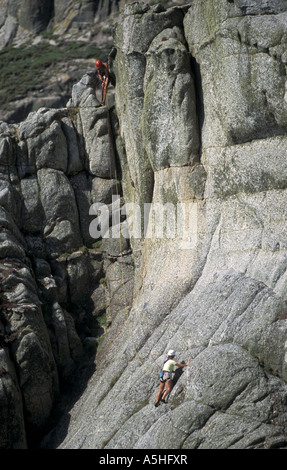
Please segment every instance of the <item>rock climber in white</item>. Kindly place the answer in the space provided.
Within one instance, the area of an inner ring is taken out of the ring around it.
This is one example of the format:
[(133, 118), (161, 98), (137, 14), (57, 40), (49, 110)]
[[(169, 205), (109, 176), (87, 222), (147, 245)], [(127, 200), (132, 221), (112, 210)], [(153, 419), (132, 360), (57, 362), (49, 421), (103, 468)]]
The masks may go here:
[[(160, 379), (160, 386), (155, 405), (157, 407), (161, 401), (165, 403), (165, 398), (171, 391), (173, 387), (172, 373), (173, 373), (175, 366), (180, 367), (184, 367), (189, 366), (190, 360), (186, 363), (182, 364), (178, 363), (174, 360), (175, 354), (175, 350), (168, 350), (168, 356), (163, 365), (163, 368)], [(166, 390), (165, 388), (166, 385)]]

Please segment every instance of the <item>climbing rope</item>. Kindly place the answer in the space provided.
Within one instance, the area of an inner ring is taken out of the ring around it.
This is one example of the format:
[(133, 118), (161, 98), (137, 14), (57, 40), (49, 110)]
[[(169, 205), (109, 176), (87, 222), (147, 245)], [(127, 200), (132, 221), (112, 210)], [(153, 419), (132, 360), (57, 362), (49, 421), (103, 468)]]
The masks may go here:
[[(119, 235), (121, 267), (121, 280), (123, 292), (124, 302), (125, 307), (126, 319), (128, 327), (130, 339), (135, 353), (135, 355), (142, 366), (149, 374), (157, 375), (159, 378), (159, 373), (148, 368), (145, 365), (140, 357), (133, 339), (132, 330), (130, 323), (126, 297), (125, 285), (124, 280), (124, 273), (123, 262), (122, 247), (121, 228), (120, 226)], [(108, 97), (106, 97), (107, 115), (107, 122), (109, 137), (109, 143), (111, 147), (112, 138), (110, 123), (110, 115), (109, 110)], [(188, 431), (182, 429), (174, 423), (171, 414), (168, 419), (175, 430), (181, 432), (187, 436), (190, 434)], [(115, 178), (116, 194), (118, 198), (119, 196), (118, 182), (116, 166), (116, 162), (114, 162), (114, 176)], [(112, 165), (111, 158), (111, 151), (110, 154), (110, 169)], [(120, 210), (119, 212), (119, 225), (120, 223)]]
[[(131, 341), (135, 354), (138, 360), (145, 370), (149, 373), (159, 375), (159, 373), (151, 370), (146, 367), (139, 355), (134, 342), (132, 333), (132, 329), (130, 323), (127, 304), (126, 298), (126, 294), (124, 278), (123, 258), (122, 251), (122, 247), (121, 226), (119, 232), (120, 255), (121, 263), (120, 261), (121, 267), (121, 279), (125, 309), (126, 317), (127, 322)], [(107, 117), (107, 121), (109, 137), (110, 147), (111, 145), (111, 138), (110, 117), (108, 100), (108, 96), (106, 97)], [(114, 173), (116, 189), (116, 194), (119, 198), (118, 179), (116, 165), (114, 162)], [(110, 154), (110, 166), (112, 166), (111, 163), (111, 151)], [(120, 224), (120, 210), (119, 212), (119, 226)]]

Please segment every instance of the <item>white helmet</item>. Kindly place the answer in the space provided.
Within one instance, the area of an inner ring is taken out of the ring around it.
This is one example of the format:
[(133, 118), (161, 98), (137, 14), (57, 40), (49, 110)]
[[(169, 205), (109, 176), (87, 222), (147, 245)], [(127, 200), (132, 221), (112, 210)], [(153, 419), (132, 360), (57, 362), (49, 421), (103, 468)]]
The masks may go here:
[(171, 350), (168, 351), (168, 356), (175, 356), (175, 351), (171, 349)]

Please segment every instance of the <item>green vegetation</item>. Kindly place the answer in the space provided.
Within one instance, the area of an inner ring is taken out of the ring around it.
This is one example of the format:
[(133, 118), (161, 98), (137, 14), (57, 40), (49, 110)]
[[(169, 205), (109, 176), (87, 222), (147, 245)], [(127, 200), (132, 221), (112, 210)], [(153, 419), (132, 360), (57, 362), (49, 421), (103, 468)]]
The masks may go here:
[(107, 323), (106, 313), (102, 314), (101, 316), (97, 317), (97, 323), (99, 327), (105, 327)]
[(99, 280), (99, 284), (105, 286), (107, 285), (107, 282), (106, 277), (104, 277)]
[(116, 383), (120, 378), (123, 372), (123, 371), (119, 372), (115, 377), (114, 376), (111, 382), (110, 383), (110, 388), (113, 388)]
[(98, 249), (101, 248), (102, 243), (102, 239), (100, 240), (99, 240), (92, 244), (92, 246), (94, 249)]
[(88, 248), (86, 246), (82, 246), (78, 248), (78, 252), (79, 251), (83, 253), (88, 253)]
[(0, 51), (0, 80), (1, 84), (0, 99), (0, 106), (9, 102), (26, 96), (28, 92), (39, 90), (44, 87), (45, 82), (59, 69), (59, 63), (71, 61), (75, 59), (87, 59), (97, 57), (101, 59), (106, 58), (110, 50), (108, 45), (104, 48), (99, 50), (92, 45), (82, 42), (66, 42), (54, 47), (48, 42), (44, 41), (39, 44), (32, 46), (22, 46), (16, 48), (10, 45)]
[(101, 336), (97, 338), (97, 347), (100, 348), (105, 338), (105, 335), (104, 334), (102, 335)]

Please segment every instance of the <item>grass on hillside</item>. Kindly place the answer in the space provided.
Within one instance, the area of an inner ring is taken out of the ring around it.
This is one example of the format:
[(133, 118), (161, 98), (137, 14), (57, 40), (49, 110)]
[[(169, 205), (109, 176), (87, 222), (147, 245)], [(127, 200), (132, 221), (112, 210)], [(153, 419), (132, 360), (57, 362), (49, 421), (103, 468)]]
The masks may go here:
[(86, 43), (80, 42), (68, 42), (59, 46), (55, 46), (51, 45), (47, 42), (41, 42), (40, 44), (32, 46), (23, 46), (16, 48), (12, 46), (8, 46), (0, 51), (0, 81), (1, 85), (0, 96), (0, 106), (16, 99), (24, 98), (28, 92), (39, 90), (44, 87), (44, 81), (49, 79), (53, 73), (60, 71), (56, 64), (72, 61), (74, 59), (87, 59), (96, 57), (102, 59), (106, 58), (110, 50), (109, 44), (105, 48), (99, 49)]

